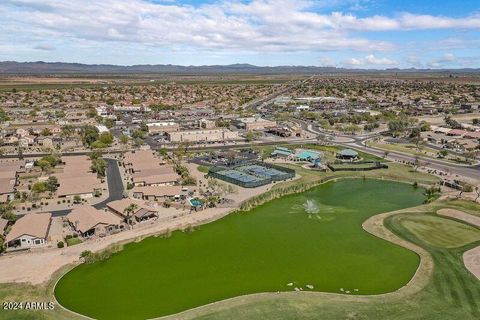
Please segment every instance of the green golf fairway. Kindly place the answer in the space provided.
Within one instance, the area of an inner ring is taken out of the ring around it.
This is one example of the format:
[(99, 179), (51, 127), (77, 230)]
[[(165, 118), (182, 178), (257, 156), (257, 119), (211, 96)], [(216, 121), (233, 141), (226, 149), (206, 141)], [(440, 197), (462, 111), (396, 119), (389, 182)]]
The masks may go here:
[(105, 261), (77, 266), (60, 279), (55, 288), (55, 295), (60, 304), (73, 311), (98, 319), (147, 319), (175, 313), (220, 300), (251, 293), (304, 290), (320, 291), (353, 294), (377, 294), (393, 291), (405, 285), (414, 274), (420, 259), (415, 253), (369, 234), (360, 227), (366, 219), (376, 214), (419, 205), (424, 201), (423, 188), (414, 189), (411, 185), (388, 181), (355, 179), (345, 179), (337, 182), (329, 182), (304, 193), (286, 196), (258, 207), (246, 213), (234, 214), (204, 226), (192, 233), (175, 232), (167, 239), (150, 237), (140, 242), (126, 245), (124, 249)]

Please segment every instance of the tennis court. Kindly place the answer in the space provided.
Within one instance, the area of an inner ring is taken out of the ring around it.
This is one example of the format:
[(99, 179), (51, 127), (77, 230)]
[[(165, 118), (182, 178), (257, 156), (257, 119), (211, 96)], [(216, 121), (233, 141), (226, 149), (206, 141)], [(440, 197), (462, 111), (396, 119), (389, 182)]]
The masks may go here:
[(286, 180), (295, 177), (295, 172), (294, 170), (270, 164), (262, 163), (254, 163), (250, 164), (245, 164), (234, 167), (215, 167), (210, 169), (209, 175), (215, 178), (229, 182), (247, 188), (256, 187), (268, 184), (277, 181)]

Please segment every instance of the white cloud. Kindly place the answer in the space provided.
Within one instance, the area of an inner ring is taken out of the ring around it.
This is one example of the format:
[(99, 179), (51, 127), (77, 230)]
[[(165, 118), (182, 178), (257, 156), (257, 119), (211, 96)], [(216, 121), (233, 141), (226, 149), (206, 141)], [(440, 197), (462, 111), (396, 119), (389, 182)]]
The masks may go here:
[(414, 55), (410, 55), (406, 57), (405, 60), (408, 64), (410, 66), (418, 68), (423, 67), (423, 65), (421, 61), (418, 56)]
[(438, 61), (443, 62), (451, 62), (456, 60), (456, 59), (455, 55), (451, 53), (448, 53), (446, 54)]
[(389, 59), (384, 57), (382, 58), (378, 58), (376, 57), (372, 54), (370, 54), (365, 57), (367, 64), (374, 65), (380, 65), (391, 66), (396, 65), (399, 63), (397, 61)]
[(335, 67), (336, 65), (336, 63), (334, 59), (330, 57), (323, 57), (321, 58), (320, 59), (320, 66), (325, 67)]
[(354, 58), (350, 58), (343, 61), (343, 64), (347, 66), (362, 66), (366, 63), (363, 60)]
[(357, 66), (378, 67), (397, 66), (398, 62), (394, 60), (384, 57), (377, 57), (373, 54), (369, 54), (363, 58), (350, 58), (343, 61), (343, 65), (348, 66)]
[(456, 62), (458, 60), (457, 59), (454, 54), (450, 53), (447, 53), (442, 56), (438, 58), (434, 59), (431, 60), (427, 62), (427, 66), (430, 68), (441, 68), (446, 67), (446, 66)]
[[(226, 1), (197, 7), (175, 3), (154, 3), (143, 0), (105, 0), (101, 1), (87, 0), (3, 0), (0, 4), (0, 16), (4, 17), (3, 22), (5, 28), (23, 30), (30, 35), (32, 41), (37, 41), (41, 44), (46, 35), (51, 38), (85, 41), (97, 41), (128, 42), (157, 47), (182, 48), (187, 47), (213, 51), (226, 50), (263, 52), (264, 51), (297, 51), (312, 50), (319, 51), (350, 50), (370, 52), (386, 51), (394, 49), (394, 45), (386, 41), (370, 40), (356, 34), (355, 31), (373, 31), (452, 28), (480, 29), (480, 15), (460, 18), (439, 17), (406, 13), (395, 17), (380, 16), (376, 15), (362, 18), (339, 12), (328, 14), (315, 13), (312, 9), (312, 2), (308, 0), (254, 0), (247, 3), (238, 1)], [(393, 65), (395, 61), (378, 59), (373, 56), (368, 63), (378, 65)]]

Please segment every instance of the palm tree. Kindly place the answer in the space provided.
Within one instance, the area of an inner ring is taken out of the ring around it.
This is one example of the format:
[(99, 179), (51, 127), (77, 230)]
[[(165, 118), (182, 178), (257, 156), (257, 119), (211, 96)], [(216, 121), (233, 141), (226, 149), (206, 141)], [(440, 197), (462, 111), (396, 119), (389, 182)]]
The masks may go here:
[(131, 217), (135, 212), (138, 208), (138, 205), (134, 203), (132, 203), (126, 207), (123, 212), (126, 214), (126, 221), (129, 226), (132, 224)]

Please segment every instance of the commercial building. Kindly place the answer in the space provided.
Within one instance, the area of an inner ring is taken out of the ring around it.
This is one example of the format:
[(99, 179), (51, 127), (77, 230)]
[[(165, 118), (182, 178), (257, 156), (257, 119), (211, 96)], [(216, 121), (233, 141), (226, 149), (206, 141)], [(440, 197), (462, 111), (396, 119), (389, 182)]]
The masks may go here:
[(178, 123), (171, 121), (167, 121), (163, 122), (147, 123), (148, 131), (150, 135), (161, 133), (172, 132), (179, 131), (180, 127)]
[(170, 142), (176, 142), (174, 143), (183, 142), (215, 142), (222, 141), (235, 140), (239, 139), (238, 132), (225, 129), (213, 129), (209, 130), (191, 130), (185, 131), (171, 132), (167, 133), (167, 137)]
[(198, 122), (198, 127), (202, 129), (212, 129), (216, 127), (215, 121), (210, 120), (206, 119), (200, 119)]
[(247, 131), (258, 130), (264, 130), (268, 128), (276, 127), (277, 123), (274, 121), (272, 121), (258, 117), (247, 117), (245, 118), (238, 118), (232, 121), (233, 124), (239, 128), (244, 129)]
[(126, 113), (131, 112), (149, 112), (152, 110), (148, 107), (144, 106), (119, 106), (115, 105), (113, 108), (114, 111), (122, 112)]

